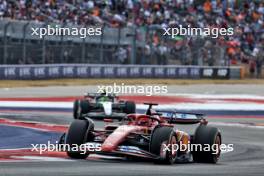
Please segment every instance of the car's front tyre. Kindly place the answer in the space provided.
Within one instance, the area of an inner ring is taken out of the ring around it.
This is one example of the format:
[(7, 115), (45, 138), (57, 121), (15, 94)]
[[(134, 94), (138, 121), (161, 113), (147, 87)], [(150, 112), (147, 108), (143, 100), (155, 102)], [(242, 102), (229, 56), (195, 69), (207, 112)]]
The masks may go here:
[(67, 154), (70, 158), (79, 159), (86, 159), (89, 154), (89, 153), (82, 151), (78, 150), (80, 151), (73, 150), (73, 148), (79, 147), (87, 141), (87, 136), (89, 133), (89, 121), (85, 120), (74, 120), (71, 124), (69, 128), (68, 132), (66, 136), (66, 145), (67, 143), (70, 147), (70, 150), (67, 150)]
[(73, 115), (74, 119), (83, 119), (81, 120), (85, 119), (83, 117), (83, 115), (88, 113), (90, 110), (90, 104), (88, 100), (76, 100), (73, 105)]

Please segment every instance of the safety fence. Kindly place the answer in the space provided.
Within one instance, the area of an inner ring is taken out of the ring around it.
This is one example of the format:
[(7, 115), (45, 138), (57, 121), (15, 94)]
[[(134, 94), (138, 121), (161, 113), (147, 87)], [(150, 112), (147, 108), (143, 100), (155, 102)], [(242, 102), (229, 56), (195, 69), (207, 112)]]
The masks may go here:
[(165, 65), (169, 64), (190, 65), (228, 65), (228, 59), (225, 53), (226, 49), (225, 46), (219, 46), (212, 38), (192, 37), (191, 42), (188, 37), (180, 36), (173, 38), (163, 36), (164, 31), (161, 26), (157, 25), (137, 27), (134, 26), (121, 28), (112, 28), (105, 26), (101, 26), (102, 35), (87, 35), (84, 39), (79, 35), (46, 35), (41, 38), (37, 35), (32, 35), (33, 29), (47, 28), (47, 26), (65, 28), (87, 28), (93, 26), (80, 26), (72, 25), (50, 24), (28, 21), (19, 21), (7, 19), (0, 19), (0, 64), (40, 64), (65, 63), (114, 64), (140, 64)]

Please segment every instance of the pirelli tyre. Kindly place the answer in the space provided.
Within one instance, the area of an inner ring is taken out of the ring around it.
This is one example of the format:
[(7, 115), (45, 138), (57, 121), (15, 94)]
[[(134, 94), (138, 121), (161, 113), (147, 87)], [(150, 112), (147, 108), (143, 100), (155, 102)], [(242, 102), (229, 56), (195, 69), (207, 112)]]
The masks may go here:
[(125, 103), (124, 112), (127, 114), (132, 114), (136, 112), (136, 107), (135, 102), (130, 101), (126, 101)]
[(74, 119), (84, 119), (83, 116), (83, 114), (87, 114), (90, 110), (90, 105), (89, 101), (85, 100), (76, 100), (73, 105), (73, 115)]
[(150, 144), (150, 152), (158, 156), (158, 159), (157, 159), (153, 161), (157, 164), (173, 164), (175, 161), (177, 156), (177, 152), (172, 148), (177, 144), (177, 139), (176, 134), (173, 128), (171, 127), (159, 127), (155, 129), (152, 134)]
[(75, 100), (73, 104), (73, 115), (74, 119), (78, 119), (79, 113), (79, 111), (80, 107), (79, 109), (80, 104), (80, 100)]
[[(222, 143), (222, 139), (220, 131), (215, 127), (211, 127), (206, 125), (200, 125), (195, 131), (193, 143), (202, 146), (202, 150), (200, 151), (192, 151), (193, 159), (194, 162), (205, 163), (217, 163), (219, 159), (221, 151), (220, 147)], [(210, 150), (207, 149), (210, 147)]]
[(88, 153), (78, 149), (76, 152), (76, 146), (81, 147), (81, 145), (88, 141), (92, 140), (91, 131), (93, 130), (94, 126), (92, 123), (87, 120), (81, 120), (77, 119), (72, 122), (66, 135), (66, 142), (64, 142), (70, 146), (70, 150), (67, 150), (67, 154), (70, 158), (79, 159), (85, 159), (90, 154)]

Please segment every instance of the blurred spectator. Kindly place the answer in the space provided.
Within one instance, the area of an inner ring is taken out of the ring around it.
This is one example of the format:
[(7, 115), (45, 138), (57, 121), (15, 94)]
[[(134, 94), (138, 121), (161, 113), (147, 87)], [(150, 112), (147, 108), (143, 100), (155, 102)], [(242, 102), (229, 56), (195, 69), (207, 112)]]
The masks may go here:
[(127, 63), (128, 53), (126, 49), (122, 47), (120, 47), (117, 49), (117, 53), (116, 51), (115, 55), (118, 61), (118, 63), (122, 64), (126, 64)]
[(262, 74), (262, 67), (264, 59), (264, 56), (263, 51), (264, 53), (263, 46), (262, 48), (259, 44), (255, 49), (254, 47), (253, 54), (253, 55), (256, 59), (256, 64), (257, 78), (261, 78)]
[[(251, 55), (264, 30), (264, 4), (263, 0), (201, 0), (197, 1), (191, 0), (45, 0), (21, 0), (17, 1), (13, 0), (0, 0), (0, 18), (7, 18), (19, 20), (29, 20), (39, 22), (84, 25), (103, 25), (111, 27), (125, 27), (135, 25), (140, 27), (145, 26), (157, 25), (163, 27), (170, 27), (179, 25), (195, 27), (208, 27), (227, 28), (231, 27), (235, 29), (235, 34), (231, 37), (225, 37), (225, 41), (220, 45), (226, 52), (219, 51), (221, 54), (221, 61), (216, 62), (214, 56), (216, 52), (214, 46), (205, 47), (209, 50), (203, 52), (209, 65), (213, 65), (217, 63), (222, 63), (239, 64), (244, 59)], [(200, 63), (200, 52), (193, 50), (195, 42), (188, 43), (192, 36), (185, 37), (183, 42), (178, 46), (178, 41), (171, 45), (164, 46), (159, 36), (155, 34), (151, 42), (146, 44), (154, 47), (149, 49), (162, 57), (157, 59), (160, 64), (167, 64), (167, 59), (163, 52), (172, 51), (173, 55), (180, 59), (186, 55), (174, 52), (185, 52), (187, 49), (191, 53), (192, 61), (184, 62), (186, 64)], [(120, 48), (117, 53), (119, 53), (119, 61), (123, 64), (126, 53), (124, 49)], [(263, 65), (261, 59), (257, 60), (257, 66)], [(69, 53), (65, 53), (64, 57), (68, 58)], [(187, 43), (186, 49), (181, 45)], [(212, 43), (217, 46), (218, 41)], [(226, 55), (227, 60), (223, 61)], [(203, 40), (211, 40), (205, 38)]]
[(204, 55), (203, 59), (204, 57), (204, 62), (208, 64), (208, 66), (213, 66), (214, 64), (213, 49), (214, 49), (211, 41), (208, 40), (208, 42), (207, 40), (203, 48), (203, 55), (204, 53), (203, 57)]
[(210, 13), (212, 10), (212, 5), (210, 1), (211, 0), (206, 0), (206, 1), (203, 6), (204, 12), (206, 13)]
[(253, 78), (255, 76), (256, 66), (256, 61), (254, 60), (250, 60), (249, 63), (249, 68), (250, 76)]
[(158, 56), (158, 63), (156, 64), (161, 65), (166, 65), (167, 63), (166, 52), (167, 54), (168, 50), (164, 43), (162, 43), (158, 45), (157, 49), (158, 51), (157, 50), (158, 55), (157, 58)]
[(145, 59), (143, 62), (145, 63), (143, 64), (152, 64), (150, 62), (151, 54), (151, 50), (149, 45), (147, 45), (149, 44), (145, 45), (144, 51)]

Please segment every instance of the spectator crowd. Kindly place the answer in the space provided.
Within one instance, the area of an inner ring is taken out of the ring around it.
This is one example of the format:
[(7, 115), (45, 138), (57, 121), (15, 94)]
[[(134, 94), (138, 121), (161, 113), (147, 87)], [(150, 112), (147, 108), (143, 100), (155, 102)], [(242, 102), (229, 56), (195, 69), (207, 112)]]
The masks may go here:
[[(220, 37), (216, 39), (211, 38), (201, 39), (197, 37), (189, 36), (181, 37), (173, 41), (165, 42), (163, 37), (156, 33), (147, 39), (147, 43), (145, 47), (139, 49), (139, 54), (138, 63), (150, 63), (154, 52), (157, 59), (157, 64), (168, 64), (167, 59), (171, 57), (180, 58), (180, 64), (234, 65), (243, 63), (248, 65), (252, 74), (259, 73), (263, 63), (264, 43), (264, 0), (161, 0), (16, 0), (0, 0), (0, 18), (7, 18), (19, 20), (30, 20), (38, 22), (83, 25), (81, 26), (93, 25), (101, 25), (108, 26), (113, 28), (135, 26), (140, 27), (159, 26), (162, 28), (182, 26), (200, 27), (201, 28), (207, 27), (226, 28), (230, 27), (234, 28), (234, 35), (227, 37)], [(123, 63), (127, 52), (122, 48), (118, 48), (116, 54), (120, 54), (120, 59)]]

